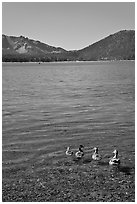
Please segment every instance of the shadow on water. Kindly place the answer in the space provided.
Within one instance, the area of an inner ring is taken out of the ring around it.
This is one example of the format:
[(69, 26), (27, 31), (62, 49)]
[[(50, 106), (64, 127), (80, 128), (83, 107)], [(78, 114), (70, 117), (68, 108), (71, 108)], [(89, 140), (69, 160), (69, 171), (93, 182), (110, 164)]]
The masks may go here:
[(98, 165), (105, 166), (109, 165), (107, 161), (106, 162), (104, 161), (95, 161), (91, 158), (87, 158), (81, 159), (74, 158), (73, 161), (77, 163), (81, 163), (86, 164), (93, 162), (94, 162)]
[(83, 162), (83, 159), (81, 158), (73, 158), (73, 160), (75, 163), (79, 163), (78, 164)]
[(109, 165), (108, 161), (98, 161), (98, 165), (104, 166), (108, 166)]
[(74, 158), (73, 161), (80, 164), (87, 164), (92, 162), (93, 161), (91, 157), (90, 158), (86, 157), (88, 158), (83, 158), (79, 159), (81, 158), (77, 159), (79, 158)]
[(128, 166), (111, 166), (111, 170), (112, 170), (116, 173), (121, 172), (125, 174), (126, 175), (131, 175), (131, 172), (132, 168)]
[(133, 168), (126, 166), (119, 166), (118, 169), (119, 172), (123, 172), (124, 173), (127, 175), (131, 175), (131, 169)]
[(83, 163), (86, 164), (91, 162), (93, 160), (91, 158), (87, 158), (83, 160)]
[(80, 165), (89, 163), (93, 160), (90, 158), (73, 158), (73, 162), (76, 164)]

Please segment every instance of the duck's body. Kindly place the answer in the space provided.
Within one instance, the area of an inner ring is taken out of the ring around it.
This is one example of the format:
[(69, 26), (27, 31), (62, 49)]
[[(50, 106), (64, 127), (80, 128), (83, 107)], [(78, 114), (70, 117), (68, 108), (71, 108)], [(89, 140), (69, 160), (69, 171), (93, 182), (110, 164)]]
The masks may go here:
[(79, 159), (83, 157), (84, 155), (84, 153), (82, 149), (83, 147), (83, 145), (80, 145), (79, 149), (75, 154), (76, 158)]
[(94, 149), (94, 154), (93, 152), (92, 158), (93, 160), (97, 160), (97, 161), (101, 160), (101, 157), (99, 153), (98, 152), (98, 148), (96, 146)]
[(112, 165), (120, 165), (120, 159), (118, 157), (118, 151), (116, 150), (113, 151), (114, 155), (113, 158), (110, 159), (109, 164)]
[(80, 151), (79, 151), (75, 153), (76, 158), (82, 158), (84, 156), (84, 152)]
[(73, 151), (70, 150), (70, 147), (67, 147), (66, 154), (68, 156), (72, 156), (73, 155)]
[(120, 163), (120, 159), (116, 159), (112, 158), (109, 162), (110, 165), (119, 165)]

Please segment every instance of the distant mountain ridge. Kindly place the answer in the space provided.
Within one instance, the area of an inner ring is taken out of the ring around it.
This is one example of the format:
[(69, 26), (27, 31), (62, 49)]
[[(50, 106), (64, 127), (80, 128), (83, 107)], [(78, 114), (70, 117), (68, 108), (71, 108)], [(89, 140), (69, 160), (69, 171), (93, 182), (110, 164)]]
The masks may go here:
[(119, 32), (118, 32), (103, 39), (83, 49), (78, 51), (80, 57), (87, 60), (122, 60), (135, 59), (135, 31), (133, 30), (124, 30)]
[(23, 36), (18, 37), (2, 35), (2, 61), (25, 61), (44, 61), (42, 62), (51, 61), (87, 61), (110, 60), (134, 60), (135, 58), (135, 31), (133, 30), (122, 30), (103, 39), (80, 50), (70, 51), (68, 51), (60, 47), (56, 47), (48, 45), (39, 41), (33, 40)]

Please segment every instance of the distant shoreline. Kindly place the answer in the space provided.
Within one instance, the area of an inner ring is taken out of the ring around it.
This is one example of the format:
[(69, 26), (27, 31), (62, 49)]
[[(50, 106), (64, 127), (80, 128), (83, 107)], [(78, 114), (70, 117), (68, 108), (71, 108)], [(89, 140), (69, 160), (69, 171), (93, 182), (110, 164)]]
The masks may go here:
[(2, 62), (2, 64), (40, 64), (38, 65), (45, 64), (57, 64), (55, 63), (60, 64), (61, 62), (61, 64), (65, 63), (63, 64), (72, 63), (89, 63), (93, 62), (91, 63), (104, 62), (104, 63), (107, 62), (105, 63), (110, 62), (124, 62), (131, 61), (135, 62), (135, 60), (100, 60), (96, 61), (56, 61), (52, 62), (54, 61), (50, 62)]

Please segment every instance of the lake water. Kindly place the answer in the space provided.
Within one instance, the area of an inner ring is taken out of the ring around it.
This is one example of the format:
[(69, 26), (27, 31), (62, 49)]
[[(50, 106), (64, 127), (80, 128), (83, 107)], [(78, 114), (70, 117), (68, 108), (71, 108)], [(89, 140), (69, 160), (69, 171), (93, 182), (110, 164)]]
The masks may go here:
[(2, 71), (2, 121), (3, 169), (18, 165), (26, 164), (33, 161), (39, 162), (43, 158), (47, 156), (52, 156), (63, 157), (67, 146), (71, 145), (72, 149), (76, 149), (82, 143), (85, 147), (85, 151), (90, 151), (94, 146), (98, 146), (102, 154), (111, 154), (114, 148), (118, 149), (123, 162), (134, 164), (135, 136), (135, 61), (121, 61), (119, 62), (90, 62), (58, 63), (29, 64), (25, 63), (15, 63), (3, 64)]

